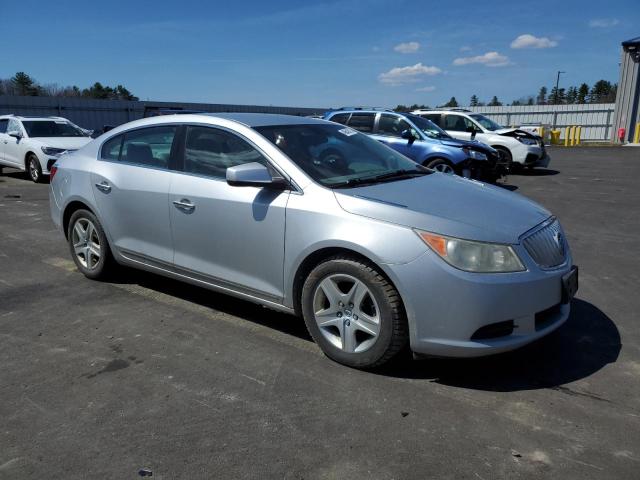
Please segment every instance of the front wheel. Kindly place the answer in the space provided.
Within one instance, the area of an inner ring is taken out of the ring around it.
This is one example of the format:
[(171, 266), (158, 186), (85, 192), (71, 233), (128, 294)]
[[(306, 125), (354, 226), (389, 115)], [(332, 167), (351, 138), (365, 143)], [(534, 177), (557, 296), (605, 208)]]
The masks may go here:
[(27, 168), (27, 172), (31, 180), (35, 183), (39, 183), (42, 181), (43, 175), (39, 160), (34, 154), (29, 154), (26, 164)]
[(386, 363), (407, 344), (408, 332), (406, 316), (397, 290), (375, 267), (358, 259), (345, 256), (336, 256), (326, 260), (313, 269), (305, 281), (302, 291), (302, 311), (307, 328), (314, 340), (328, 357), (340, 363), (357, 368), (372, 368)]
[(451, 174), (456, 174), (456, 173), (452, 165), (447, 161), (443, 159), (436, 159), (431, 161), (425, 165), (428, 168), (438, 171), (442, 173)]
[(69, 222), (68, 231), (68, 241), (71, 254), (74, 261), (79, 271), (89, 278), (94, 279), (102, 279), (106, 278), (113, 268), (115, 262), (112, 256), (104, 230), (95, 215), (87, 210), (80, 209), (73, 213)]

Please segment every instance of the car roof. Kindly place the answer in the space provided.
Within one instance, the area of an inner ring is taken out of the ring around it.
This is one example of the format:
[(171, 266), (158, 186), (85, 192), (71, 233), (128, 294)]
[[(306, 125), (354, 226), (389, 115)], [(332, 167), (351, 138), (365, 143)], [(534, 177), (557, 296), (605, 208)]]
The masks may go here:
[(397, 112), (392, 110), (370, 109), (364, 109), (358, 108), (356, 109), (342, 109), (329, 111), (328, 114), (332, 115), (343, 113), (349, 114), (354, 113), (368, 113), (375, 114), (380, 113), (393, 114), (403, 116), (405, 116), (411, 112)]
[(0, 119), (5, 119), (14, 118), (18, 120), (41, 121), (68, 121), (68, 119), (62, 117), (48, 116), (29, 116), (13, 115), (0, 115)]
[(219, 118), (238, 122), (250, 127), (272, 126), (285, 125), (316, 124), (327, 124), (324, 120), (299, 116), (280, 114), (252, 113), (204, 113), (202, 114), (195, 114), (192, 116), (202, 116)]

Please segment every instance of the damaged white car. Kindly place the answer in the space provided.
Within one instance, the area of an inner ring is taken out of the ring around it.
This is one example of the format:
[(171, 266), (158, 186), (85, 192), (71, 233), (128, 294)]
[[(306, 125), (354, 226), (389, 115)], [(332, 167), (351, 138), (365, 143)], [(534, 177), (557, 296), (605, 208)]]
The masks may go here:
[(448, 110), (416, 110), (411, 113), (431, 120), (453, 137), (464, 140), (476, 140), (486, 144), (498, 150), (504, 161), (513, 167), (523, 166), (528, 168), (541, 167), (548, 167), (550, 160), (542, 138), (527, 131), (515, 128), (508, 128), (501, 125), (481, 114), (462, 109), (452, 109)]

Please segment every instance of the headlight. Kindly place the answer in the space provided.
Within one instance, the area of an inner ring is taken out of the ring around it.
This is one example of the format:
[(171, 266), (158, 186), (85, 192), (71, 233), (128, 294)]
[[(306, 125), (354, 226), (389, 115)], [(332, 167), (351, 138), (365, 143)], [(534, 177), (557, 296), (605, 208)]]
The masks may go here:
[(481, 152), (474, 150), (469, 150), (468, 153), (470, 158), (477, 160), (487, 160), (487, 155)]
[(517, 140), (526, 145), (537, 145), (538, 143), (536, 139), (529, 138), (525, 137), (517, 137), (516, 136)]
[(436, 253), (449, 264), (461, 270), (480, 273), (513, 272), (525, 271), (526, 269), (511, 246), (502, 244), (494, 244), (453, 238), (422, 231), (416, 231), (422, 240)]
[(41, 147), (41, 151), (42, 150), (44, 154), (51, 156), (58, 156), (65, 152), (67, 150), (65, 149), (49, 147)]

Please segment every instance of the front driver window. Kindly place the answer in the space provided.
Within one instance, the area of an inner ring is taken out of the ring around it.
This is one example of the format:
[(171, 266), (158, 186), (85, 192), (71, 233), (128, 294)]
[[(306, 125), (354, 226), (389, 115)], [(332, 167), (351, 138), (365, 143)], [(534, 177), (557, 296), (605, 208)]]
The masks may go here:
[(447, 130), (462, 132), (467, 132), (470, 127), (474, 127), (475, 129), (475, 124), (468, 119), (460, 115), (449, 115), (451, 114), (445, 116), (444, 125), (444, 129)]
[(383, 114), (379, 121), (378, 130), (378, 134), (388, 136), (401, 137), (403, 131), (411, 129), (410, 124), (400, 117), (392, 115), (387, 114)]
[(255, 162), (268, 166), (268, 162), (263, 155), (246, 141), (235, 135), (220, 129), (206, 127), (188, 126), (185, 150), (184, 168), (185, 172), (217, 178), (226, 178), (226, 169), (238, 165)]

